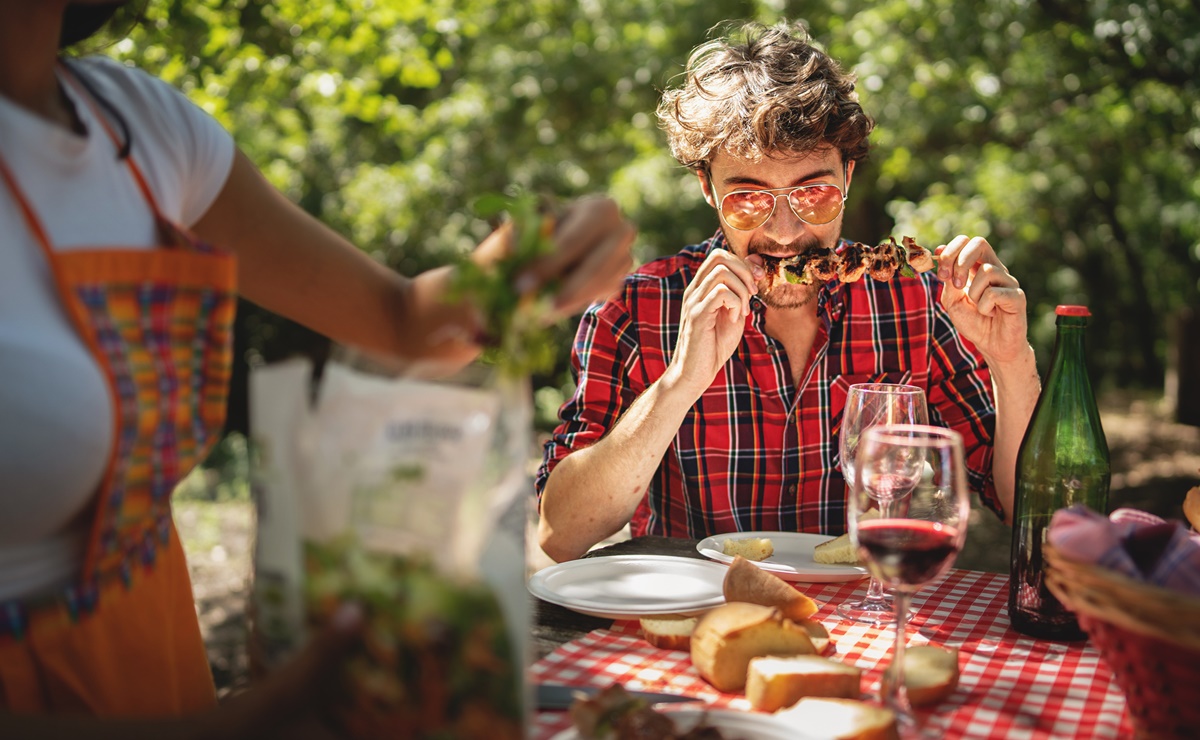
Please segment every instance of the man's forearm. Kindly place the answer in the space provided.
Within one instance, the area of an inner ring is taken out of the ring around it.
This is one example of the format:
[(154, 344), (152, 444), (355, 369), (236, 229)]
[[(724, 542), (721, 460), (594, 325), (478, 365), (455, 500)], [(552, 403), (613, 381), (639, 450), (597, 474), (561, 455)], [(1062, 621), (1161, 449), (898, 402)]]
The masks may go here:
[(1040, 392), (1040, 381), (1032, 348), (1017, 360), (1001, 365), (990, 366), (992, 382), (997, 412), (993, 453), (993, 480), (1004, 511), (1005, 522), (1012, 524), (1015, 487), (1016, 460), (1020, 445)]
[(681, 385), (670, 368), (667, 373), (644, 392), (600, 441), (589, 447), (571, 453), (555, 467), (548, 479), (542, 496), (539, 523), (539, 541), (547, 555), (559, 562), (580, 557), (593, 545), (619, 530), (631, 518), (686, 414), (699, 395)]

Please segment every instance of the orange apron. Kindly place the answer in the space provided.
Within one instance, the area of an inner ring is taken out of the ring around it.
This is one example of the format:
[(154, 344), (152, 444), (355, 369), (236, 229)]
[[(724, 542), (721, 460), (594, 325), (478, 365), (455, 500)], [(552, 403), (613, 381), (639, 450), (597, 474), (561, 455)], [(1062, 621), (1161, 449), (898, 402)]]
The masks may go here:
[[(203, 244), (164, 218), (138, 166), (128, 157), (128, 168), (157, 220), (160, 246), (151, 250), (113, 248), (55, 253), (40, 220), (1, 157), (0, 174), (51, 266), (58, 291), (73, 324), (107, 376), (114, 412), (113, 449), (91, 512), (93, 523), (79, 580), (59, 596), (32, 603), (0, 603), (0, 709), (20, 713), (85, 713), (104, 716), (165, 716), (214, 707), (215, 692), (199, 625), (184, 554), (172, 521), (170, 497), (176, 483), (204, 458), (222, 429), (230, 371), (236, 276), (234, 257)], [(116, 145), (119, 141), (94, 103), (90, 106)], [(88, 100), (92, 99), (67, 71), (66, 79)]]

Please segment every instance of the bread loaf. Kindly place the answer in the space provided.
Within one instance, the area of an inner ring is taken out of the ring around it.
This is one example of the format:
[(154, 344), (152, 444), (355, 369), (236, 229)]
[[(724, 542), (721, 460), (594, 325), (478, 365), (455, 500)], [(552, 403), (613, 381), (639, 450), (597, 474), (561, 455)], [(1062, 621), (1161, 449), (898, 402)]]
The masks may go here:
[(891, 710), (856, 700), (839, 698), (802, 698), (795, 706), (781, 711), (776, 716), (783, 718), (792, 726), (811, 728), (819, 732), (820, 737), (830, 740), (900, 740), (895, 713)]
[(691, 636), (700, 618), (695, 616), (664, 615), (662, 616), (642, 618), (639, 622), (643, 637), (651, 644), (657, 647), (672, 650), (690, 651)]
[(749, 603), (734, 602), (722, 605), (705, 614), (696, 626), (691, 639), (691, 656), (693, 664), (703, 678), (720, 691), (729, 692), (741, 691), (746, 684), (748, 664), (752, 658), (770, 655), (780, 656), (814, 654), (815, 648), (806, 627), (784, 617), (778, 609)]
[(756, 566), (744, 558), (737, 555), (727, 571), (723, 584), (723, 594), (727, 602), (744, 602), (776, 607), (788, 618), (797, 621), (812, 616), (818, 609), (817, 603), (777, 576)]
[(957, 686), (959, 678), (958, 653), (955, 649), (929, 645), (910, 646), (905, 650), (904, 669), (905, 682), (909, 702), (914, 706), (925, 706), (942, 701), (953, 693)]
[(722, 541), (722, 550), (724, 554), (733, 557), (741, 556), (748, 560), (761, 561), (771, 556), (774, 552), (772, 540), (768, 538), (728, 538)]
[(821, 622), (811, 619), (804, 619), (794, 622), (799, 626), (803, 628), (808, 634), (813, 644), (815, 652), (817, 655), (824, 653), (830, 642), (830, 636), (828, 631)]
[(861, 668), (814, 655), (801, 655), (788, 657), (761, 657), (752, 659), (749, 664), (745, 691), (747, 698), (755, 709), (772, 712), (791, 706), (804, 697), (827, 697), (858, 698), (861, 693)]

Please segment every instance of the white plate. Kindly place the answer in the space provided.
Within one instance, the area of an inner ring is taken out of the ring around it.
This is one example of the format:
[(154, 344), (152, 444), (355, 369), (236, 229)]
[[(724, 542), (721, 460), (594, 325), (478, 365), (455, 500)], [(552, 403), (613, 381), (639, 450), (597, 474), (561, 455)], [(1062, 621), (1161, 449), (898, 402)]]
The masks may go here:
[(789, 581), (817, 583), (828, 582), (841, 582), (861, 579), (868, 575), (866, 569), (858, 566), (818, 564), (813, 559), (813, 551), (816, 546), (834, 538), (823, 535), (783, 532), (737, 532), (705, 538), (697, 544), (697, 550), (706, 557), (725, 564), (732, 563), (733, 558), (723, 552), (723, 543), (725, 539), (770, 538), (775, 549), (773, 555), (762, 561), (752, 561), (756, 565)]
[(647, 555), (622, 555), (579, 559), (548, 567), (534, 574), (528, 582), (528, 589), (534, 596), (587, 615), (615, 619), (627, 619), (660, 614), (697, 614), (724, 603), (723, 580), (727, 569), (715, 563), (694, 558)]
[[(703, 721), (722, 732), (725, 737), (740, 740), (798, 740), (797, 730), (778, 719), (769, 715), (744, 712), (734, 710), (685, 708), (663, 708), (658, 711), (671, 717), (675, 722), (677, 732), (687, 732)], [(580, 740), (580, 736), (574, 727), (554, 735), (552, 740)]]

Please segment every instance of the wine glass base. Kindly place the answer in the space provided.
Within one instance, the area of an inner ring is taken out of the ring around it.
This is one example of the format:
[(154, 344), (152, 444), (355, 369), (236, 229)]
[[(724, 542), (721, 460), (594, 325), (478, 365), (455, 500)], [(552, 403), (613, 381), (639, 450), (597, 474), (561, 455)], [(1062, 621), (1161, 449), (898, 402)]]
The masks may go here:
[(895, 623), (895, 618), (891, 604), (884, 600), (867, 602), (866, 600), (839, 605), (836, 610), (837, 615), (847, 620), (880, 626)]
[[(838, 606), (835, 611), (837, 615), (847, 620), (879, 626), (894, 624), (895, 620), (894, 607), (889, 597), (881, 600), (861, 600), (857, 602), (845, 603)], [(908, 612), (910, 616), (915, 613), (915, 609), (910, 608)]]

